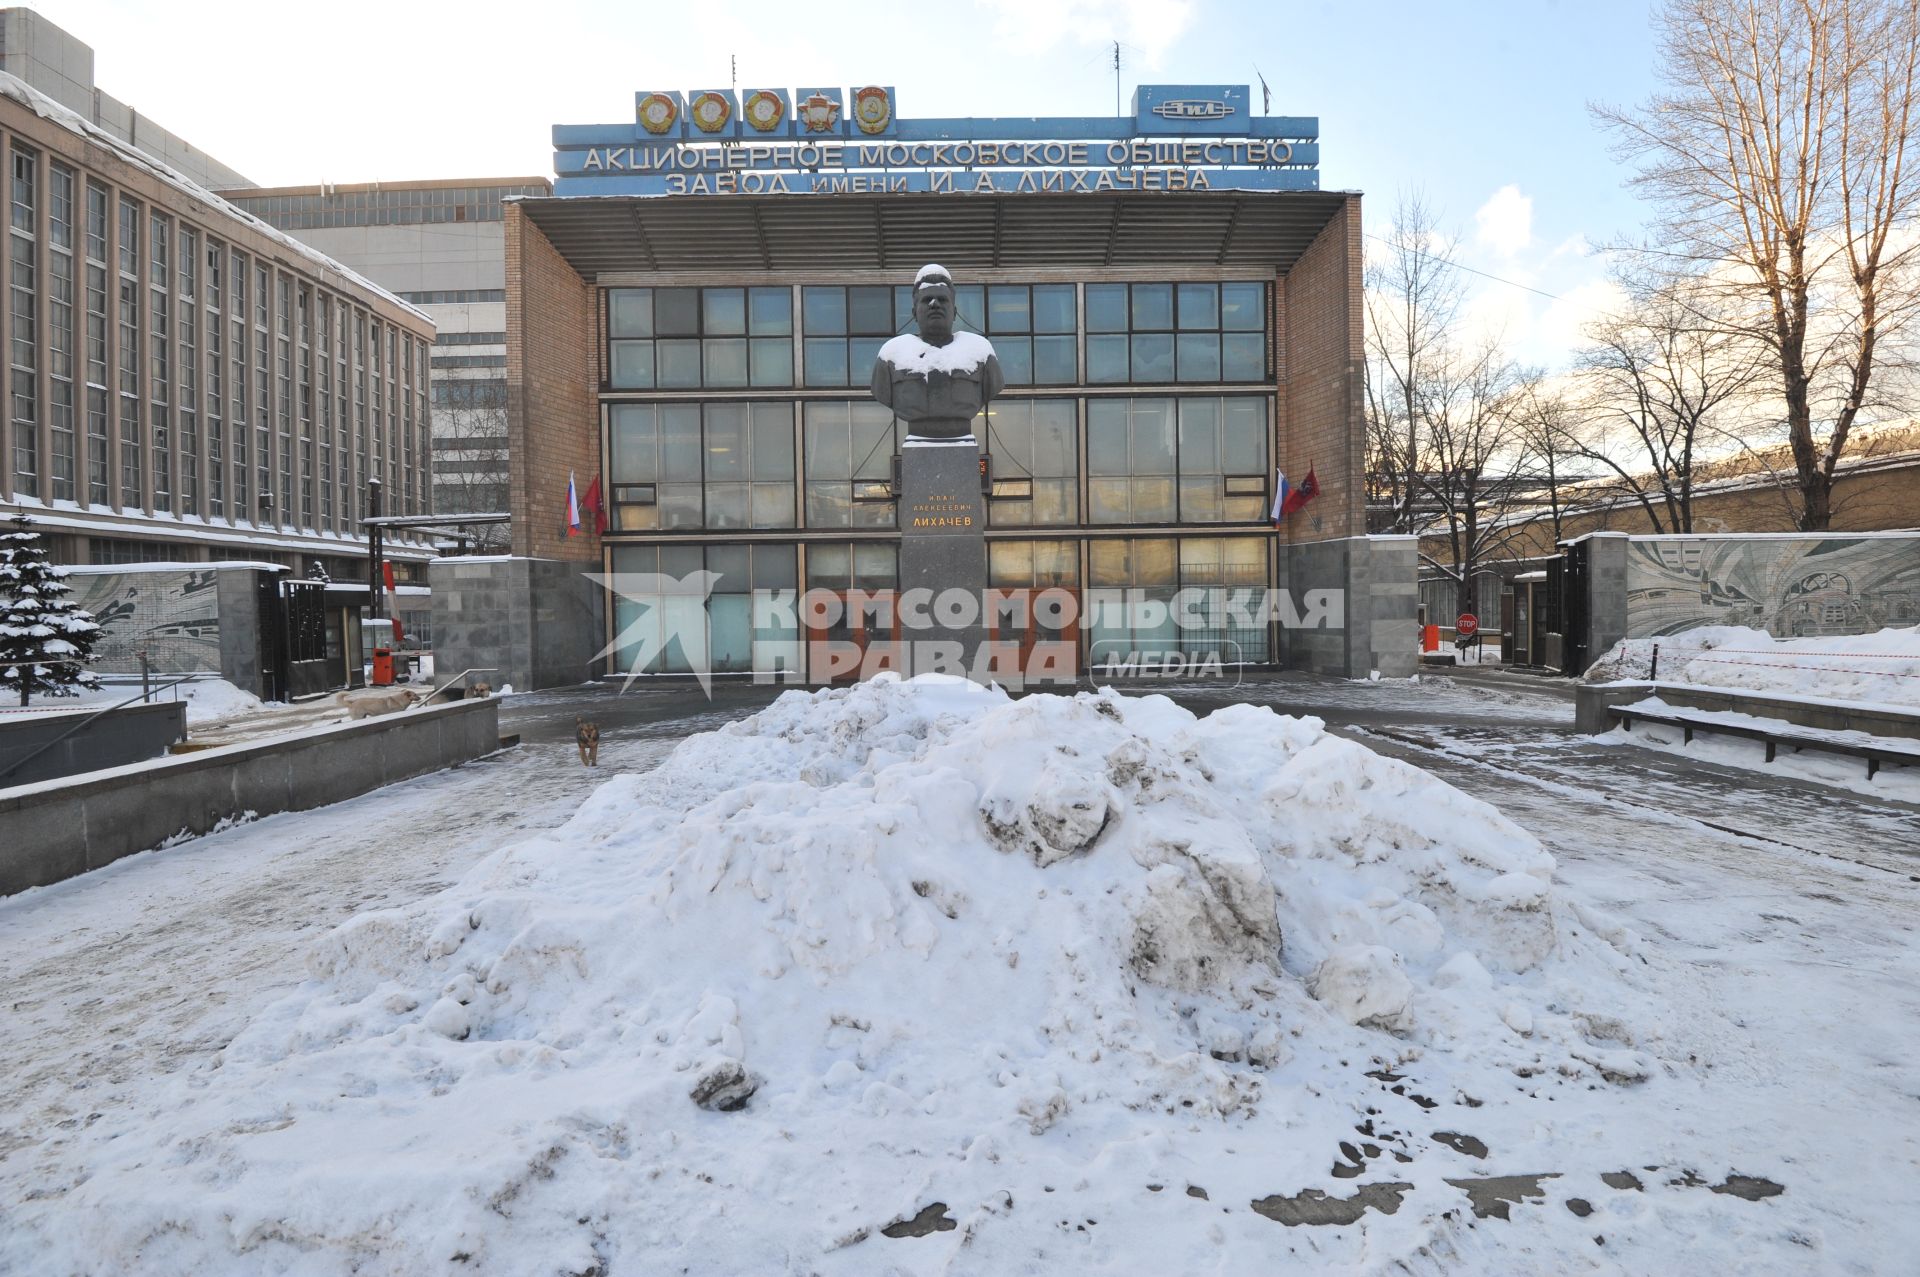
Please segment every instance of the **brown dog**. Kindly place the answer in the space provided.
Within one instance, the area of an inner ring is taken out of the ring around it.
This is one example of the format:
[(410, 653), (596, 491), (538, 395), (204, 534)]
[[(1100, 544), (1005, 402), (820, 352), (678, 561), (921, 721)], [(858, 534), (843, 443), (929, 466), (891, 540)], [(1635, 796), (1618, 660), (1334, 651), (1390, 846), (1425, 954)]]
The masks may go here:
[(465, 696), (469, 698), (485, 698), (491, 695), (492, 690), (490, 684), (483, 682), (476, 682), (466, 687)]
[(576, 736), (578, 752), (583, 766), (597, 767), (597, 760), (600, 734), (597, 724), (582, 717), (576, 717)]

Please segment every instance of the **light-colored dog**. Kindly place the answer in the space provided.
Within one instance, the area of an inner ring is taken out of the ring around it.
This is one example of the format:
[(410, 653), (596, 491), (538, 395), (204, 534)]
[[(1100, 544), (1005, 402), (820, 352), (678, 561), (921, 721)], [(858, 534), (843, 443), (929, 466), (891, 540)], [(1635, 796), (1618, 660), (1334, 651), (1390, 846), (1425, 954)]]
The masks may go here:
[(391, 687), (339, 692), (335, 697), (336, 703), (347, 708), (350, 720), (355, 721), (369, 717), (379, 716), (412, 708), (417, 694), (407, 688)]
[(483, 682), (476, 682), (467, 686), (464, 693), (465, 698), (483, 699), (489, 697), (492, 693), (491, 684)]

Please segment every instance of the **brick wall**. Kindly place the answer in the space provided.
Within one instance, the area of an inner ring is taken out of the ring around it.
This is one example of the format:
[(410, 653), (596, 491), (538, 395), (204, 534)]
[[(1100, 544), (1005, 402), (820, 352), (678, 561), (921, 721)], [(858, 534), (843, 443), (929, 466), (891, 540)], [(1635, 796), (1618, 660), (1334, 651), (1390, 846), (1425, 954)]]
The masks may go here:
[(599, 339), (594, 289), (581, 279), (515, 204), (506, 205), (505, 228), (510, 499), (513, 515), (511, 545), (514, 555), (591, 563), (599, 560), (599, 538), (593, 532), (591, 515), (582, 509), (582, 535), (565, 536), (567, 486), (571, 474), (583, 499), (599, 469), (597, 374)]
[(1279, 283), (1278, 335), (1282, 343), (1279, 464), (1293, 485), (1314, 469), (1321, 495), (1290, 521), (1283, 533), (1289, 541), (1310, 541), (1364, 534), (1363, 433), (1364, 372), (1361, 198), (1354, 194)]

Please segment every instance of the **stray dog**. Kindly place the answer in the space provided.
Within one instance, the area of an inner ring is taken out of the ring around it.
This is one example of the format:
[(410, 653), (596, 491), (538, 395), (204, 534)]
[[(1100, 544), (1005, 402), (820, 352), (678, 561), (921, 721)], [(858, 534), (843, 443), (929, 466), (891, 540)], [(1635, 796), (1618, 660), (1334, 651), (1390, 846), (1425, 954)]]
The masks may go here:
[(476, 682), (467, 687), (464, 694), (467, 698), (484, 699), (491, 695), (492, 689), (490, 684), (483, 682)]
[(407, 689), (395, 687), (344, 691), (336, 695), (335, 702), (347, 709), (350, 720), (356, 721), (369, 717), (379, 716), (411, 708), (415, 700), (415, 694)]
[(577, 747), (582, 765), (590, 767), (597, 767), (597, 762), (600, 733), (597, 724), (582, 717), (576, 717), (576, 733)]

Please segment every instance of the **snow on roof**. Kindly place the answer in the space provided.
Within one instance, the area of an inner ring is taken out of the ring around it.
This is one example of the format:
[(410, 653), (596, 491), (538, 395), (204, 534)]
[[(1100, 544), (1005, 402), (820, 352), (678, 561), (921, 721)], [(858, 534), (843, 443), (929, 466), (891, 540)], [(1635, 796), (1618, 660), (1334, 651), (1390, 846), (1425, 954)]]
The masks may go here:
[(945, 283), (951, 285), (952, 279), (950, 272), (943, 266), (937, 264), (929, 263), (921, 268), (915, 276), (914, 287), (916, 291), (925, 282), (930, 280), (934, 282)]
[(152, 175), (190, 198), (206, 203), (242, 222), (329, 274), (391, 302), (395, 306), (431, 324), (431, 316), (344, 265), (243, 210), (173, 168), (121, 140), (9, 73), (0, 72), (0, 95), (14, 100), (40, 116), (114, 152), (123, 161)]
[(70, 566), (67, 571), (77, 575), (175, 572), (180, 571), (202, 571), (220, 569), (242, 569), (275, 572), (283, 572), (288, 570), (285, 566), (261, 561), (237, 560), (206, 562), (143, 562), (119, 564), (79, 565)]

